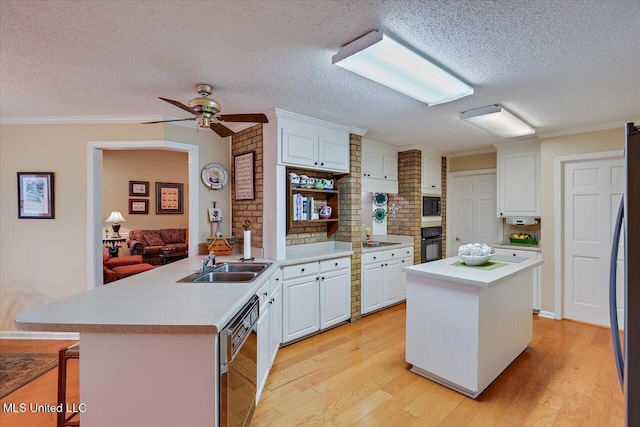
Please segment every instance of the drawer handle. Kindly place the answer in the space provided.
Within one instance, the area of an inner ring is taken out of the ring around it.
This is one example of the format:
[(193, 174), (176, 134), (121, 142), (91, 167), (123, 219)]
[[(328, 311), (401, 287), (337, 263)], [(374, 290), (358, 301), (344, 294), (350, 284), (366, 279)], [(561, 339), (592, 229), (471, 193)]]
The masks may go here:
[(376, 260), (378, 258), (374, 256), (373, 259)]
[(325, 279), (324, 275), (323, 277), (321, 277), (322, 280), (326, 280)]
[(319, 281), (319, 277), (316, 277), (315, 280), (318, 281)]
[(263, 296), (265, 296), (265, 298), (268, 294), (268, 292), (263, 292)]
[(274, 279), (277, 281), (279, 281), (279, 277), (278, 277)]
[(338, 266), (338, 262), (336, 262), (335, 264), (336, 268)]
[(302, 267), (301, 272), (304, 272), (306, 270), (303, 268)]

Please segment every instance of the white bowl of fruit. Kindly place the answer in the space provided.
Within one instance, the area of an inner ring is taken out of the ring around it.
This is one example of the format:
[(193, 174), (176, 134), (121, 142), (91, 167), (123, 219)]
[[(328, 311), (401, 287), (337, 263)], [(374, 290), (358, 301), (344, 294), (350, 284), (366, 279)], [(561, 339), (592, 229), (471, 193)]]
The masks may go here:
[(487, 263), (494, 255), (494, 250), (489, 246), (485, 244), (475, 243), (473, 244), (461, 245), (458, 249), (458, 255), (462, 260), (465, 265), (476, 266), (483, 265)]

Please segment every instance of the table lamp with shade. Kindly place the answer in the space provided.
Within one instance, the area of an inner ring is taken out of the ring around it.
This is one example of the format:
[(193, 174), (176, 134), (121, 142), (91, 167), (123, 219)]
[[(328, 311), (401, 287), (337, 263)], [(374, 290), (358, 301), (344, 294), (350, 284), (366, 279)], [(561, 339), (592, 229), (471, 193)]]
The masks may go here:
[(113, 211), (110, 215), (105, 221), (105, 222), (110, 223), (112, 223), (113, 233), (112, 237), (119, 238), (121, 237), (119, 233), (119, 230), (121, 226), (120, 221), (124, 222), (125, 220), (119, 211)]

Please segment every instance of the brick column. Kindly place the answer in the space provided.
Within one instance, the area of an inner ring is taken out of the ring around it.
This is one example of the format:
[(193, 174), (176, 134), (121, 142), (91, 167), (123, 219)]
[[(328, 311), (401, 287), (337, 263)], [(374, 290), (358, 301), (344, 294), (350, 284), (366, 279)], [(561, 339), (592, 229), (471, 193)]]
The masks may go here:
[(441, 217), (442, 219), (441, 223), (442, 227), (442, 257), (446, 259), (446, 239), (447, 235), (446, 230), (447, 196), (446, 197), (447, 190), (447, 157), (441, 157), (441, 188), (442, 192), (441, 197)]
[(231, 148), (232, 156), (243, 154), (250, 151), (255, 151), (255, 200), (235, 200), (234, 163), (232, 157), (231, 170), (232, 218), (233, 220), (232, 229), (236, 244), (242, 249), (243, 243), (243, 234), (244, 230), (242, 226), (243, 221), (247, 219), (252, 222), (251, 233), (253, 247), (263, 248), (263, 131), (262, 124), (259, 124), (239, 132), (232, 136)]
[(338, 230), (335, 235), (335, 240), (352, 243), (353, 253), (351, 260), (351, 322), (359, 320), (361, 316), (361, 293), (362, 221), (361, 214), (362, 206), (361, 199), (362, 185), (361, 181), (362, 167), (362, 139), (360, 135), (350, 134), (350, 174), (340, 176), (337, 180), (340, 193), (340, 222)]
[[(399, 173), (398, 182), (398, 194), (389, 194), (389, 198), (387, 206), (388, 217), (387, 218), (387, 233), (397, 235), (412, 236), (414, 239), (414, 263), (418, 265), (421, 261), (421, 222), (422, 218), (421, 207), (421, 190), (422, 186), (421, 179), (421, 174), (422, 170), (421, 161), (422, 153), (418, 150), (410, 150), (398, 153), (398, 170), (403, 172)], [(395, 203), (398, 209), (398, 213), (394, 219), (390, 213), (391, 207)]]

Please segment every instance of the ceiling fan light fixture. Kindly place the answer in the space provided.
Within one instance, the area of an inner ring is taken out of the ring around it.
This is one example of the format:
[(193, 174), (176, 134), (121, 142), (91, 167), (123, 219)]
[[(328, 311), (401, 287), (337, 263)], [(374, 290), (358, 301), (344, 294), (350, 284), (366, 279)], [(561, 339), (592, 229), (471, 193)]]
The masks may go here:
[(460, 119), (465, 121), (488, 132), (503, 138), (510, 138), (528, 135), (535, 133), (535, 129), (499, 105), (495, 104), (466, 111), (460, 114)]
[(471, 86), (456, 77), (422, 55), (408, 48), (386, 35), (381, 31), (372, 31), (341, 48), (332, 58), (332, 63), (420, 101), (431, 106), (453, 101), (473, 94), (474, 90)]

